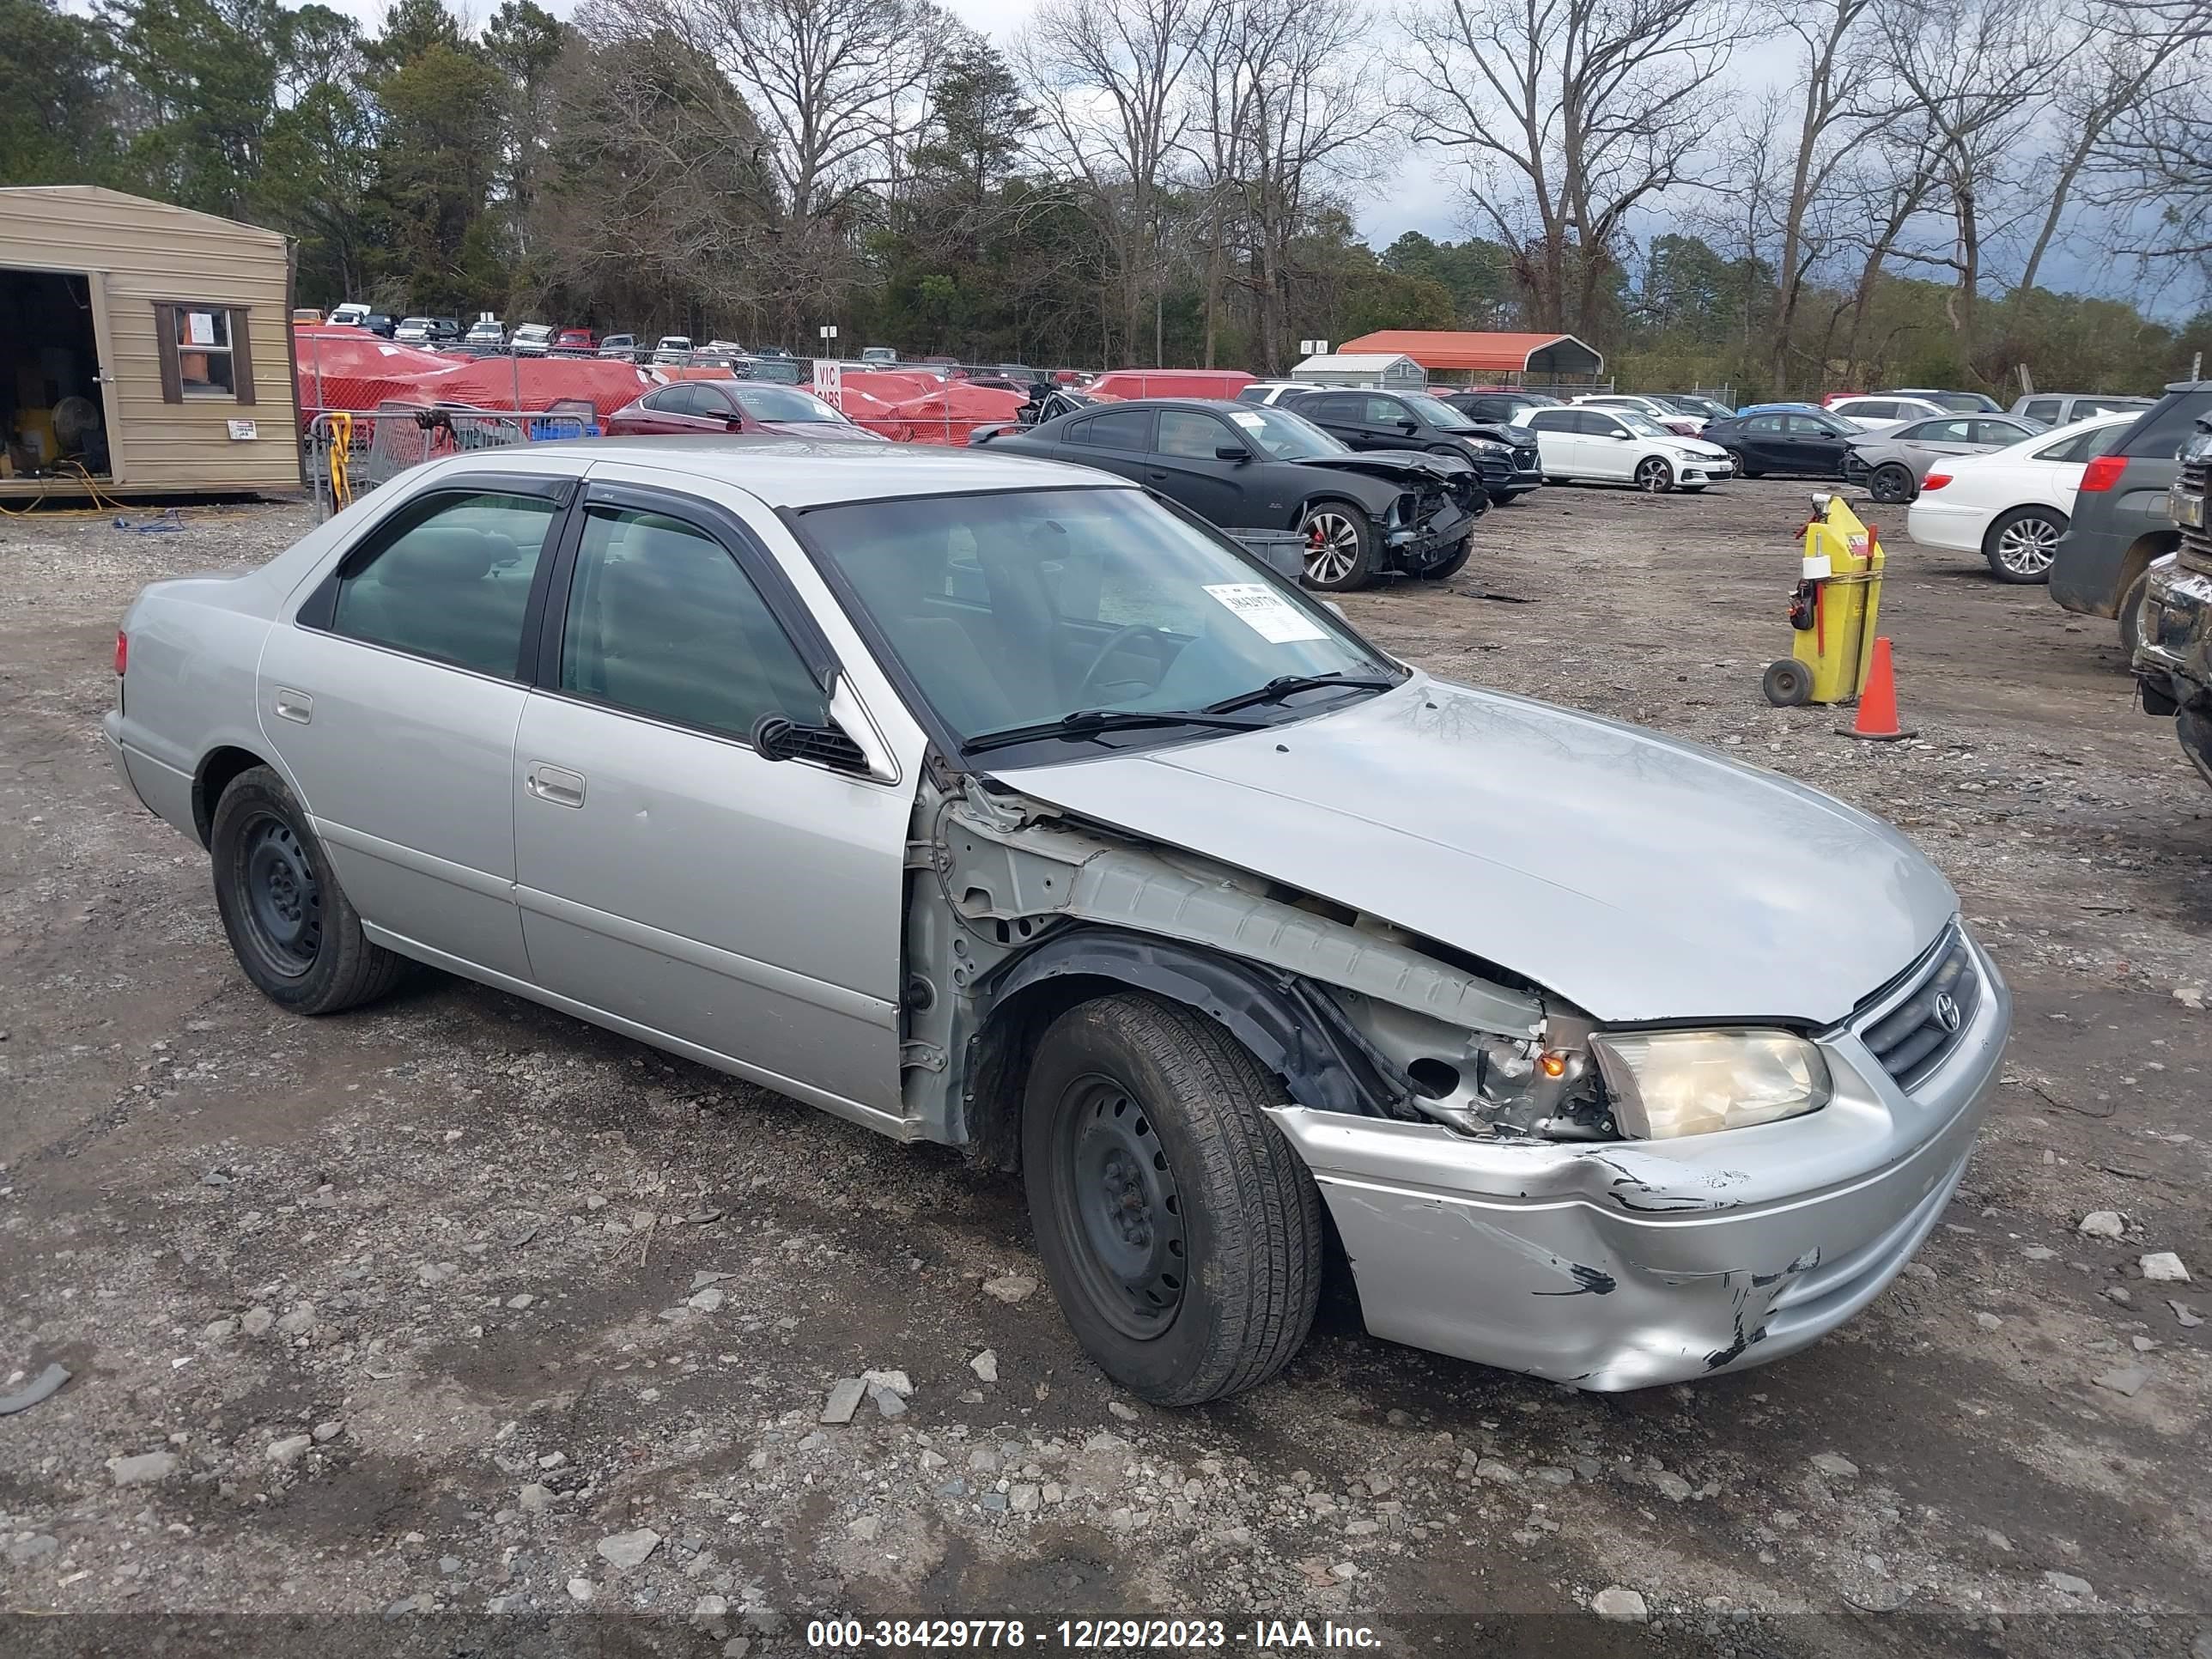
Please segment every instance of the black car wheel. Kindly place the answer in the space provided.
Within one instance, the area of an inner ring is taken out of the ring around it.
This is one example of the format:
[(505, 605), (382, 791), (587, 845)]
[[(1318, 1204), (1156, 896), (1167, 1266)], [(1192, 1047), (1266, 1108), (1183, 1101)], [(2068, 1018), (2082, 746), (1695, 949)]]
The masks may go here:
[(1322, 591), (1352, 591), (1371, 584), (1379, 569), (1378, 538), (1374, 523), (1364, 512), (1349, 502), (1331, 500), (1315, 502), (1308, 507), (1303, 527), (1308, 544), (1304, 562), (1304, 584)]
[(1909, 502), (1917, 492), (1913, 476), (1910, 469), (1899, 463), (1884, 463), (1874, 470), (1867, 482), (1870, 497), (1875, 503), (1892, 504)]
[(283, 1006), (309, 1015), (333, 1012), (383, 995), (400, 981), (407, 960), (366, 940), (358, 916), (331, 872), (325, 854), (283, 779), (270, 767), (256, 767), (241, 773), (225, 790), (216, 808), (210, 840), (217, 906), (230, 944), (243, 970), (259, 990)]
[(1668, 493), (1674, 488), (1675, 476), (1673, 467), (1662, 457), (1654, 455), (1643, 460), (1635, 470), (1634, 481), (1638, 488), (1647, 493)]
[(2067, 514), (2040, 506), (2012, 509), (1992, 523), (1984, 539), (1984, 551), (1992, 573), (2000, 581), (2020, 584), (2047, 582), (2057, 542), (2069, 526)]
[(1735, 476), (1749, 478), (1753, 478), (1762, 476), (1759, 471), (1752, 468), (1744, 452), (1735, 448), (1729, 448), (1726, 452), (1730, 461)]
[(1191, 1405), (1255, 1387), (1280, 1370), (1306, 1338), (1318, 1299), (1323, 1237), (1317, 1190), (1302, 1161), (1265, 1114), (1283, 1091), (1217, 1022), (1139, 994), (1120, 994), (1084, 1004), (1062, 1015), (1043, 1035), (1026, 1086), (1023, 1127), (1024, 1182), (1039, 1249), (1060, 1310), (1085, 1351), (1114, 1381), (1157, 1405)]

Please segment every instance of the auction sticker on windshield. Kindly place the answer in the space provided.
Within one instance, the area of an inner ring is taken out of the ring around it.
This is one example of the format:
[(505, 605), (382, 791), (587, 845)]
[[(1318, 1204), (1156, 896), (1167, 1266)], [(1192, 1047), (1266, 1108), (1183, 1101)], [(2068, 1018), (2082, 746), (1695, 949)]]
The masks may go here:
[(1206, 585), (1205, 591), (1272, 644), (1327, 639), (1327, 633), (1286, 601), (1283, 596), (1262, 583)]

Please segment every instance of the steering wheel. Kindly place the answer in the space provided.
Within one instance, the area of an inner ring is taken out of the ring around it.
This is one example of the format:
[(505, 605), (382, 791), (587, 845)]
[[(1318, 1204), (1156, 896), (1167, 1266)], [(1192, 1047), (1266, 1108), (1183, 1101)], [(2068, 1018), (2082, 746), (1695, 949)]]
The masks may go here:
[[(1139, 636), (1149, 636), (1164, 649), (1158, 653), (1163, 676), (1176, 647), (1174, 641), (1160, 629), (1145, 624), (1131, 624), (1118, 629), (1103, 643), (1079, 681), (1075, 696), (1079, 706), (1086, 705), (1093, 695), (1094, 682), (1102, 684), (1135, 684), (1134, 680), (1099, 681), (1100, 672), (1115, 656)], [(1159, 684), (1157, 677), (1152, 685)]]

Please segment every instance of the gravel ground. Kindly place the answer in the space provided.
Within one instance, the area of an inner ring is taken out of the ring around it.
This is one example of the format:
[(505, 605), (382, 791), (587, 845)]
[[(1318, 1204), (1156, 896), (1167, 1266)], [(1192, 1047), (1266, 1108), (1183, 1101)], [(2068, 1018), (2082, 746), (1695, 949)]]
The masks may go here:
[[(1946, 870), (2018, 998), (2007, 1085), (1946, 1223), (1898, 1285), (1836, 1336), (1765, 1369), (1626, 1396), (1590, 1396), (1369, 1340), (1340, 1285), (1311, 1344), (1276, 1383), (1218, 1407), (1166, 1414), (1121, 1397), (1083, 1361), (1042, 1288), (1016, 1185), (940, 1149), (913, 1150), (492, 991), (434, 976), (377, 1009), (319, 1023), (281, 1015), (234, 970), (210, 903), (205, 858), (125, 796), (97, 743), (114, 621), (143, 580), (266, 558), (307, 524), (295, 506), (187, 511), (181, 533), (131, 535), (97, 518), (0, 522), (0, 1395), (60, 1361), (72, 1380), (0, 1430), (0, 1651), (61, 1652), (114, 1614), (127, 1651), (197, 1632), (208, 1651), (338, 1650), (799, 1652), (813, 1618), (1018, 1618), (1058, 1645), (1060, 1619), (1105, 1614), (1224, 1617), (1229, 1647), (1291, 1651), (1297, 1618), (1367, 1627), (1379, 1651), (2212, 1653), (2207, 1607), (2207, 1077), (2212, 1070), (2212, 803), (2161, 723), (2134, 711), (2112, 630), (1990, 581), (1978, 562), (1898, 544), (1886, 600), (1911, 745), (1850, 744), (1832, 711), (1767, 708), (1758, 675), (1783, 650), (1805, 487), (1764, 481), (1698, 499), (1556, 488), (1483, 521), (1477, 559), (1446, 590), (1395, 586), (1346, 603), (1376, 639), (1439, 672), (1648, 723), (1825, 788), (1903, 824)], [(848, 1424), (817, 1421), (836, 1381), (880, 1372)], [(2197, 1284), (2146, 1282), (2142, 1256), (2177, 1251)], [(2117, 1212), (2118, 1237), (2081, 1231), (2094, 1212)]]

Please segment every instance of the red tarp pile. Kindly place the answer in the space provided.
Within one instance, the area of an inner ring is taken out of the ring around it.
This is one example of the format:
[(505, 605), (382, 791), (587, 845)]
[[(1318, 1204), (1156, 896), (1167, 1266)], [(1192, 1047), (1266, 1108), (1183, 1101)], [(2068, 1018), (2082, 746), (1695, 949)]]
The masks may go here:
[(967, 445), (977, 427), (1003, 425), (1014, 422), (1026, 400), (1022, 393), (955, 381), (945, 383), (892, 405), (891, 417), (905, 428), (884, 434), (902, 441), (958, 447)]
[(1123, 399), (1157, 397), (1233, 399), (1241, 388), (1252, 383), (1255, 377), (1241, 370), (1155, 369), (1112, 370), (1097, 377), (1083, 389), (1091, 395)]
[(389, 342), (357, 326), (298, 326), (295, 331), (298, 410), (303, 425), (325, 410), (373, 411), (380, 403), (402, 397), (418, 386), (448, 376), (466, 361)]

